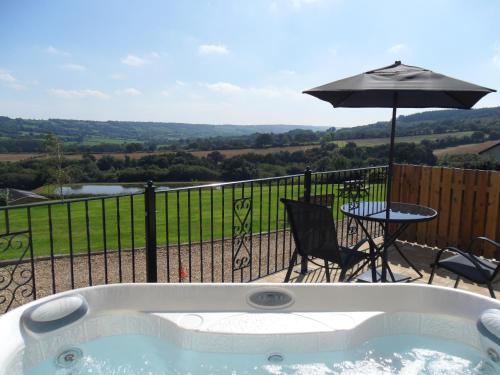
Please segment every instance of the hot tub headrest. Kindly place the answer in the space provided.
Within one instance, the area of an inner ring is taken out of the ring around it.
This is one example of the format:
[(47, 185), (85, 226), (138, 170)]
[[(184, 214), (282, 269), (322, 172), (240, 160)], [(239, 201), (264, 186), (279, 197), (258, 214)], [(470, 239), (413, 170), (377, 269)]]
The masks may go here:
[(500, 345), (500, 310), (496, 309), (488, 309), (483, 312), (480, 317), (477, 323), (477, 327), (480, 333), (495, 343), (495, 344)]
[(22, 325), (29, 330), (35, 333), (44, 333), (56, 330), (77, 321), (86, 315), (88, 311), (88, 304), (84, 297), (78, 294), (74, 294), (57, 298), (35, 305), (29, 308), (22, 314), (21, 321)]

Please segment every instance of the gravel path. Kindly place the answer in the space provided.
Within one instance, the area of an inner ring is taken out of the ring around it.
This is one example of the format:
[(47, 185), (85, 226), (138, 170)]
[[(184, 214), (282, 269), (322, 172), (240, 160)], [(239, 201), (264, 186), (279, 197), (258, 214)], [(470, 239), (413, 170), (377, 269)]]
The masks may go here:
[[(248, 257), (248, 266), (242, 269), (233, 270), (232, 260), (233, 244), (231, 240), (197, 243), (190, 245), (170, 246), (168, 253), (165, 247), (158, 247), (157, 255), (158, 282), (249, 282), (280, 271), (287, 267), (294, 247), (290, 232), (286, 230), (267, 234), (248, 236), (246, 242), (248, 253), (243, 246), (239, 254), (248, 256), (251, 248), (252, 257)], [(94, 285), (125, 282), (146, 282), (145, 249), (136, 249), (135, 251), (125, 250), (120, 253), (116, 251), (109, 252), (105, 255), (101, 253), (92, 254), (90, 258), (85, 254), (71, 257), (65, 256), (52, 260), (36, 259), (34, 263), (35, 273), (36, 297), (40, 298), (57, 292)], [(28, 279), (31, 274), (31, 266), (29, 262), (16, 265), (0, 266), (0, 313), (32, 300), (33, 296), (32, 284)], [(234, 248), (235, 254), (239, 245), (235, 243)], [(344, 221), (344, 234), (347, 225)]]
[[(290, 241), (290, 233), (281, 231), (270, 235), (264, 234), (262, 236), (254, 235), (251, 242), (252, 256), (248, 257), (249, 263), (247, 267), (233, 271), (232, 262), (233, 245), (231, 240), (217, 241), (213, 243), (198, 243), (190, 245), (170, 246), (168, 253), (165, 247), (159, 247), (157, 253), (157, 262), (158, 282), (247, 282), (281, 270), (287, 266), (294, 246)], [(52, 260), (34, 260), (36, 297), (40, 298), (57, 292), (94, 285), (124, 282), (146, 282), (145, 249), (137, 249), (133, 252), (129, 250), (120, 253), (113, 251), (106, 254), (92, 254), (89, 266), (89, 257), (85, 254), (72, 257), (65, 256)], [(28, 281), (24, 286), (18, 287), (19, 283), (26, 282), (31, 273), (30, 262), (17, 265), (0, 266), (0, 313), (4, 313), (14, 293), (15, 299), (10, 309), (32, 300), (32, 283)], [(250, 256), (242, 246), (240, 254)], [(250, 236), (246, 244), (250, 251)], [(234, 243), (236, 254), (237, 247)], [(14, 277), (9, 276), (13, 273)]]

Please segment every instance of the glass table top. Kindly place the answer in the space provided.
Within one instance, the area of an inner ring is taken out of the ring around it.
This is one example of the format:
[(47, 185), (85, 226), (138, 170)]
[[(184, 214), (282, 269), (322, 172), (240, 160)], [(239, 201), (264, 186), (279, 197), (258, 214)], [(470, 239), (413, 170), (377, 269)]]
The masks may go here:
[[(437, 215), (437, 211), (428, 207), (414, 204), (397, 202), (391, 202), (391, 207), (389, 215), (389, 222), (415, 222), (433, 220)], [(341, 210), (345, 215), (364, 220), (375, 221), (386, 221), (386, 201), (364, 201), (362, 202), (352, 202), (345, 204), (341, 207)]]

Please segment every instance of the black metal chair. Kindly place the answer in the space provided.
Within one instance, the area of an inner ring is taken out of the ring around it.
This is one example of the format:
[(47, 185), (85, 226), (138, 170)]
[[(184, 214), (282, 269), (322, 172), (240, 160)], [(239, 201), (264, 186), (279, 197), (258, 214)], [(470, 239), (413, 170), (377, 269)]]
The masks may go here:
[[(491, 297), (496, 298), (492, 284), (496, 277), (500, 271), (500, 263), (496, 263), (473, 254), (472, 250), (475, 244), (481, 241), (484, 241), (500, 249), (500, 244), (486, 237), (477, 237), (472, 242), (467, 251), (461, 250), (455, 247), (446, 247), (438, 252), (434, 263), (432, 265), (432, 272), (428, 283), (432, 284), (436, 269), (440, 267), (445, 269), (457, 275), (454, 288), (457, 288), (460, 278), (464, 278), (481, 285), (485, 285), (488, 287)], [(442, 260), (440, 259), (444, 251), (448, 251), (457, 254)]]
[[(295, 249), (291, 258), (287, 273), (285, 278), (285, 282), (289, 281), (292, 270), (296, 263), (298, 255), (307, 259), (317, 266), (324, 267), (327, 281), (330, 282), (330, 272), (329, 261), (339, 266), (333, 269), (340, 269), (339, 281), (344, 281), (347, 271), (362, 263), (350, 276), (347, 281), (350, 281), (370, 261), (368, 253), (358, 250), (366, 240), (361, 241), (352, 248), (343, 247), (339, 245), (337, 238), (335, 226), (331, 209), (322, 205), (318, 205), (304, 202), (285, 199), (280, 199), (284, 204), (287, 211), (295, 244)], [(319, 264), (314, 261), (314, 258), (324, 260), (324, 265)]]

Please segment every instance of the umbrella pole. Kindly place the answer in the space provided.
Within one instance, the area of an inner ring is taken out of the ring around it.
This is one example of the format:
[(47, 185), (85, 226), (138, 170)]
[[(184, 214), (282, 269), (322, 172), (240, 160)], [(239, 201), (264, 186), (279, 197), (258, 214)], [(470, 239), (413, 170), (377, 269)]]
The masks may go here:
[(386, 283), (387, 279), (387, 267), (386, 267), (388, 259), (388, 249), (386, 246), (389, 236), (389, 217), (391, 206), (392, 180), (393, 172), (394, 150), (396, 123), (397, 95), (397, 91), (394, 94), (390, 138), (389, 158), (387, 176), (386, 204), (386, 216), (385, 220), (384, 243), (384, 247), (382, 255), (382, 264), (381, 281)]

